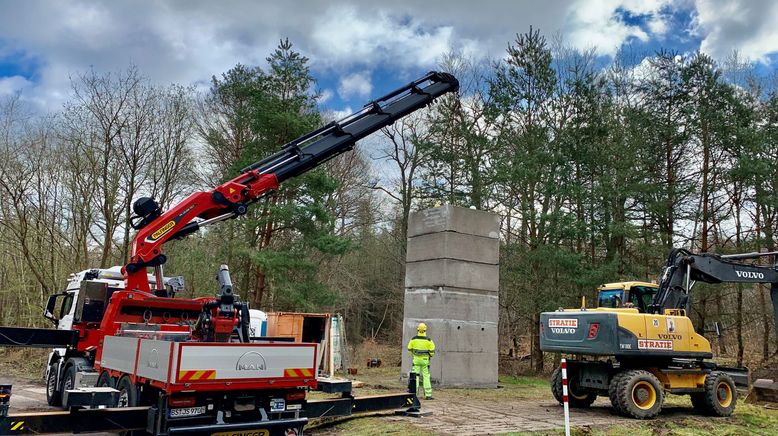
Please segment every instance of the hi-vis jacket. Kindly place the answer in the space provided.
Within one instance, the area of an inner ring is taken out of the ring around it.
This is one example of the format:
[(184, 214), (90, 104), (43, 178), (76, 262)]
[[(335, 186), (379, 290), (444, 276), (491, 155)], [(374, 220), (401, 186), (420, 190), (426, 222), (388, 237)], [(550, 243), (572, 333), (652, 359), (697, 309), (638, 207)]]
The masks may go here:
[(408, 344), (408, 351), (416, 358), (430, 358), (434, 356), (435, 350), (435, 346), (433, 341), (427, 337), (421, 335), (417, 335), (410, 340)]

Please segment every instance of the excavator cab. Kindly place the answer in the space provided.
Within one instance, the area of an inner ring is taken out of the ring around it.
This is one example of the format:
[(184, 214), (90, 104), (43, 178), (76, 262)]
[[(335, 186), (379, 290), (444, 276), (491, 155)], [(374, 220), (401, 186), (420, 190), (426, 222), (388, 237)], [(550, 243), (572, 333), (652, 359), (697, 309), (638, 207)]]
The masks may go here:
[(650, 304), (651, 304), (658, 289), (658, 284), (645, 282), (631, 282), (618, 282), (605, 284), (598, 288), (598, 308), (636, 308), (642, 313), (646, 313)]

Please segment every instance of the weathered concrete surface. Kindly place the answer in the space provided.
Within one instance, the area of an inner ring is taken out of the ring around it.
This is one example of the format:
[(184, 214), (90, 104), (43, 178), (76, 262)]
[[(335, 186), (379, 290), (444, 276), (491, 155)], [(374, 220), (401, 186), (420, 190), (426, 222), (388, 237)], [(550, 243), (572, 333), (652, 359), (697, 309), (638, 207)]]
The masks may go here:
[(489, 212), (474, 210), (448, 205), (412, 213), (409, 217), (408, 232), (409, 238), (425, 234), (449, 231), (495, 239), (499, 239), (499, 231), (500, 217)]
[(415, 262), (433, 259), (440, 259), (444, 258), (496, 265), (499, 260), (499, 240), (497, 239), (447, 231), (436, 233), (429, 233), (409, 238), (407, 249), (407, 262)]
[(492, 352), (465, 352), (441, 351), (438, 356), (441, 367), (441, 372), (439, 385), (447, 387), (468, 387), (497, 388), (496, 374), (498, 363), (498, 354), (496, 351)]
[[(430, 373), (433, 383), (439, 386), (460, 387), (495, 387), (497, 383), (498, 359), (499, 217), (490, 213), (449, 206), (412, 213), (409, 222), (409, 235), (405, 285), (403, 338), (405, 345), (415, 335), (418, 322), (425, 322), (428, 327), (428, 336), (436, 343), (436, 356), (431, 360)], [(411, 367), (412, 357), (406, 352), (402, 362), (402, 374), (407, 374)]]
[[(497, 322), (483, 322), (425, 318), (406, 318), (403, 327), (405, 337), (412, 338), (416, 333), (416, 326), (423, 321), (428, 327), (428, 337), (436, 343), (436, 353), (431, 361), (430, 370), (431, 381), (439, 386), (460, 387), (496, 387), (498, 359)], [(403, 357), (402, 374), (407, 374), (411, 367), (412, 357), (406, 352)]]
[(448, 319), (453, 320), (494, 322), (494, 314), (498, 312), (498, 306), (499, 302), (497, 293), (489, 291), (482, 293), (454, 288), (443, 287), (435, 288), (414, 288), (406, 289), (405, 296), (404, 319), (409, 319), (415, 316), (420, 312), (415, 308), (422, 307), (425, 319)]
[(441, 287), (441, 286), (497, 292), (499, 288), (499, 266), (481, 263), (475, 263), (452, 259), (441, 258), (429, 260), (406, 263), (405, 288), (424, 287)]

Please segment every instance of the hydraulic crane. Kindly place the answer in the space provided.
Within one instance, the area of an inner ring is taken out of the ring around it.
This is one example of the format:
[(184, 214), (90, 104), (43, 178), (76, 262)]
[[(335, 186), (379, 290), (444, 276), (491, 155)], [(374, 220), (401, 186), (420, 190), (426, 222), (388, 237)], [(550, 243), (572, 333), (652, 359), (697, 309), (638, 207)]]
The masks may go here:
[[(247, 430), (262, 434), (299, 434), (307, 416), (331, 415), (400, 406), (413, 399), (407, 394), (382, 396), (365, 401), (345, 396), (336, 403), (305, 402), (305, 389), (316, 389), (316, 344), (251, 342), (248, 335), (249, 307), (235, 297), (226, 264), (218, 270), (219, 291), (217, 297), (186, 299), (174, 297), (182, 282), (164, 275), (163, 267), (167, 259), (163, 247), (168, 240), (183, 238), (209, 225), (244, 215), (252, 203), (257, 202), (287, 180), (304, 173), (353, 148), (359, 140), (432, 103), (438, 97), (458, 89), (458, 80), (448, 73), (432, 72), (366, 105), (358, 112), (326, 125), (285, 144), (280, 151), (243, 169), (238, 176), (210, 190), (195, 192), (164, 212), (152, 197), (139, 198), (133, 205), (132, 225), (137, 231), (132, 243), (130, 261), (121, 268), (87, 270), (72, 276), (65, 292), (51, 296), (44, 315), (58, 326), (57, 330), (10, 327), (0, 327), (0, 346), (55, 347), (49, 357), (47, 375), (47, 399), (51, 405), (74, 405), (62, 396), (77, 395), (76, 386), (95, 386), (119, 391), (114, 403), (130, 407), (125, 414), (90, 412), (90, 416), (105, 416), (106, 426), (122, 417), (156, 434)], [(53, 430), (54, 417), (31, 414), (20, 421), (0, 417), (0, 429), (36, 432)], [(56, 431), (65, 431), (65, 424), (95, 430), (106, 429), (95, 420), (65, 413)], [(136, 423), (138, 414), (147, 418)], [(133, 409), (137, 406), (148, 408), (142, 411)]]
[[(79, 348), (84, 349), (97, 346), (103, 335), (111, 335), (117, 330), (116, 321), (122, 317), (120, 311), (127, 311), (127, 306), (135, 307), (137, 311), (151, 310), (151, 317), (155, 316), (154, 307), (161, 311), (173, 304), (177, 310), (194, 311), (193, 318), (201, 320), (195, 333), (202, 340), (226, 340), (237, 327), (240, 333), (247, 324), (245, 317), (248, 310), (244, 303), (235, 303), (233, 296), (220, 294), (218, 306), (206, 301), (190, 302), (188, 306), (181, 299), (168, 300), (172, 295), (164, 285), (163, 266), (167, 260), (163, 247), (168, 240), (182, 238), (212, 224), (244, 215), (250, 205), (277, 188), (284, 181), (304, 173), (353, 148), (356, 142), (407, 115), (428, 105), (440, 96), (458, 89), (458, 82), (450, 73), (430, 72), (424, 76), (367, 104), (357, 112), (306, 134), (284, 145), (280, 151), (243, 169), (238, 176), (210, 190), (193, 193), (165, 212), (152, 198), (140, 198), (133, 205), (133, 226), (138, 230), (132, 241), (130, 260), (122, 269), (125, 283), (122, 290), (111, 295), (112, 304), (107, 305), (98, 330), (79, 340)], [(147, 268), (153, 268), (156, 287), (152, 289)], [(205, 311), (195, 311), (197, 305), (208, 305)]]
[[(558, 352), (577, 356), (568, 363), (570, 406), (587, 407), (600, 395), (607, 395), (617, 412), (636, 418), (651, 418), (660, 412), (665, 393), (688, 394), (697, 410), (710, 415), (729, 416), (734, 410), (737, 400), (737, 393), (733, 376), (747, 380), (747, 369), (721, 368), (708, 360), (713, 357), (709, 341), (696, 332), (688, 315), (691, 303), (690, 293), (697, 282), (714, 284), (725, 283), (769, 284), (776, 325), (778, 320), (778, 252), (721, 255), (710, 253), (693, 253), (684, 249), (674, 249), (668, 256), (663, 273), (652, 302), (645, 307), (609, 307), (570, 309), (541, 314), (541, 347), (543, 351)], [(556, 370), (552, 378), (552, 392), (561, 401), (561, 371)], [(760, 265), (743, 262), (768, 257), (770, 264)], [(657, 285), (644, 284), (647, 289)]]
[(145, 267), (155, 267), (156, 283), (161, 283), (161, 267), (167, 260), (161, 249), (166, 241), (183, 237), (213, 223), (240, 216), (247, 212), (248, 206), (279, 186), (284, 181), (304, 173), (353, 148), (357, 141), (393, 123), (397, 120), (429, 104), (436, 98), (458, 88), (458, 80), (446, 73), (431, 72), (423, 77), (366, 105), (359, 111), (339, 121), (333, 122), (296, 139), (283, 146), (282, 150), (243, 169), (240, 175), (208, 191), (194, 193), (167, 211), (162, 212), (154, 200), (149, 198), (140, 198), (133, 206), (138, 220), (135, 226), (138, 232), (133, 240), (130, 262), (123, 269), (126, 279), (126, 288), (147, 292), (151, 291)]

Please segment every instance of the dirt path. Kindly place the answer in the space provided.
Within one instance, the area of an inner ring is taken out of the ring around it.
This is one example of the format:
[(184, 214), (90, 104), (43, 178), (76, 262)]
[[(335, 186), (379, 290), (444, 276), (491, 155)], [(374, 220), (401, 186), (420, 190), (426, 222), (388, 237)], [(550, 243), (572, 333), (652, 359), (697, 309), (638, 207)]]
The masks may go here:
[(54, 410), (47, 405), (45, 386), (41, 383), (20, 380), (18, 379), (0, 376), (0, 384), (13, 384), (10, 405), (10, 412), (23, 411)]
[[(479, 398), (472, 398), (440, 391), (441, 396), (435, 400), (422, 402), (423, 410), (431, 411), (432, 415), (419, 418), (402, 417), (391, 414), (373, 414), (369, 416), (380, 416), (380, 420), (386, 424), (386, 429), (395, 427), (394, 423), (417, 428), (424, 433), (461, 436), (556, 430), (563, 428), (563, 409), (550, 399), (515, 399), (503, 397), (495, 399)], [(46, 405), (44, 384), (0, 376), (0, 383), (13, 383), (13, 391), (11, 399), (11, 411), (54, 410)], [(611, 410), (609, 402), (605, 399), (599, 398), (589, 410), (571, 410), (571, 425), (580, 428), (597, 428), (621, 423), (626, 424), (635, 421), (615, 415)], [(656, 423), (671, 421), (687, 416), (691, 413), (691, 408), (666, 404)], [(347, 434), (336, 425), (306, 431), (306, 433), (318, 436)], [(355, 418), (355, 423), (359, 422), (360, 418)]]
[[(392, 417), (387, 419), (404, 420), (414, 423), (437, 434), (476, 435), (514, 432), (552, 430), (563, 426), (563, 409), (552, 401), (523, 400), (494, 402), (481, 400), (449, 399), (443, 401), (430, 401), (423, 404), (425, 410), (433, 411), (432, 415), (419, 419), (399, 417)], [(571, 410), (571, 423), (576, 426), (601, 426), (615, 423), (622, 418), (611, 414), (608, 401), (599, 401), (591, 409), (584, 412)]]

